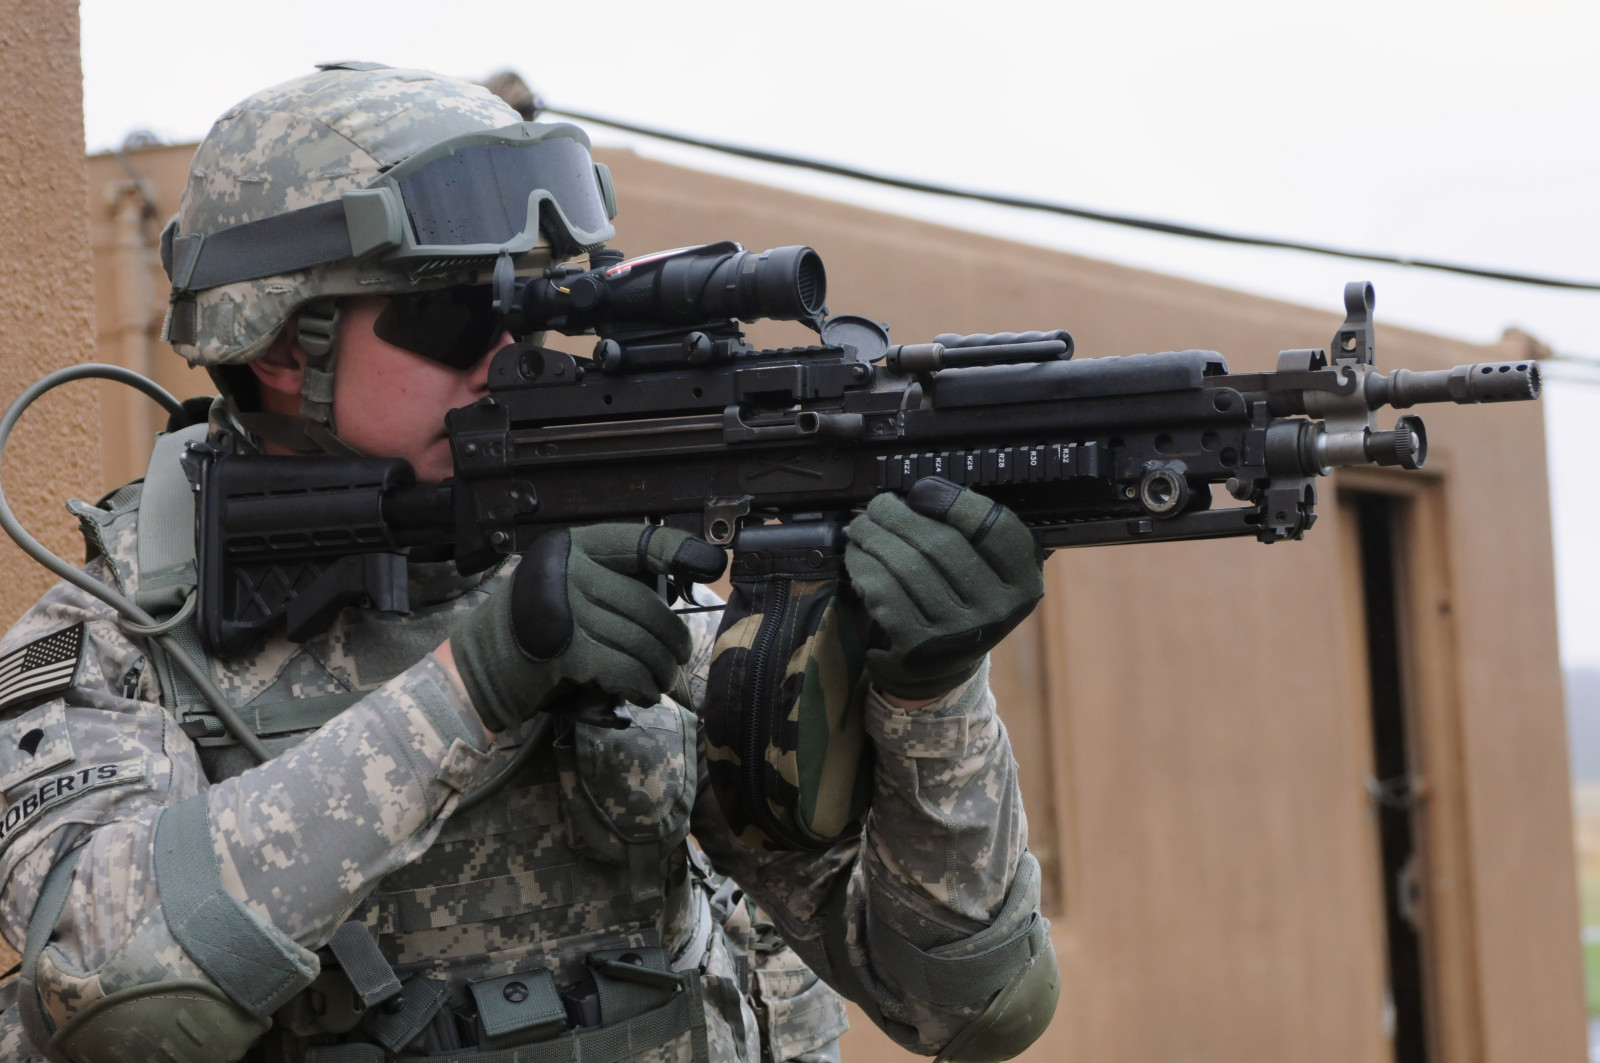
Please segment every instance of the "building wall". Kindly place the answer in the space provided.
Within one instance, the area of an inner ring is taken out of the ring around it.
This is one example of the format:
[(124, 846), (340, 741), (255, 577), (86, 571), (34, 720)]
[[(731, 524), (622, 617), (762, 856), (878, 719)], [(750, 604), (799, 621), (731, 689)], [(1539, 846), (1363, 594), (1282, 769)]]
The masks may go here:
[[(7, 404), (43, 373), (92, 358), (92, 292), (88, 249), (77, 4), (71, 0), (0, 0), (0, 131), (0, 377), (0, 400)], [(101, 475), (94, 385), (77, 383), (45, 399), (23, 418), (6, 448), (3, 470), (5, 497), (21, 522), (51, 550), (75, 562), (82, 559), (82, 543), (60, 501), (71, 493), (96, 497)], [(53, 577), (0, 535), (0, 615), (8, 623), (55, 581)]]
[[(194, 146), (99, 154), (88, 158), (90, 233), (97, 289), (95, 320), (96, 346), (104, 360), (137, 370), (180, 398), (215, 393), (206, 372), (192, 368), (160, 340), (169, 286), (157, 252), (161, 229), (176, 212)], [(142, 476), (154, 433), (164, 427), (167, 415), (156, 402), (120, 383), (98, 384), (103, 428), (100, 441), (106, 484), (117, 485)]]
[[(1064, 979), (1061, 1011), (1027, 1059), (1385, 1061), (1383, 912), (1376, 828), (1366, 783), (1373, 771), (1364, 622), (1350, 492), (1379, 492), (1397, 497), (1411, 738), (1423, 779), (1421, 903), (1437, 1059), (1526, 1061), (1580, 1058), (1584, 1023), (1541, 413), (1537, 403), (1490, 408), (1428, 408), (1432, 452), (1423, 474), (1342, 473), (1323, 484), (1321, 519), (1305, 542), (1266, 546), (1240, 540), (1059, 552), (1049, 563), (1043, 608), (998, 651), (993, 680), (1015, 747)], [(1279, 348), (1324, 346), (1341, 318), (1337, 290), (1315, 311), (608, 152), (623, 208), (616, 245), (632, 253), (732, 237), (753, 249), (808, 242), (828, 263), (831, 309), (887, 320), (901, 343), (953, 332), (1069, 327), (1083, 356), (1201, 347), (1224, 351), (1235, 370), (1272, 369)], [(175, 147), (90, 159), (101, 353), (144, 363), (180, 395), (210, 390), (155, 340), (164, 283), (136, 248), (174, 209), (189, 149)], [(1423, 368), (1526, 355), (1379, 326), (1378, 366)], [(106, 399), (106, 482), (139, 475), (146, 440), (162, 418), (147, 401)], [(890, 1059), (902, 1056), (858, 1014), (846, 1059)], [(151, 182), (158, 219), (135, 225), (126, 165)], [(752, 331), (764, 343), (808, 342), (800, 326), (765, 323)]]

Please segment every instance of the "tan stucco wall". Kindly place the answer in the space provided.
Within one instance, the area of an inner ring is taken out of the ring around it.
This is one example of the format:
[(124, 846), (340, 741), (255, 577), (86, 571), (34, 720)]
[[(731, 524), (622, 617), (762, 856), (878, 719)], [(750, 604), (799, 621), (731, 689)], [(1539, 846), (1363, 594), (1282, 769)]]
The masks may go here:
[[(93, 357), (93, 307), (88, 240), (77, 3), (72, 0), (0, 1), (0, 183), (0, 400), (7, 403), (44, 372)], [(3, 474), (6, 497), (25, 526), (53, 550), (74, 563), (82, 560), (82, 542), (60, 502), (69, 495), (99, 496), (101, 480), (97, 391), (93, 384), (77, 384), (44, 400), (24, 417), (6, 449)], [(7, 625), (55, 580), (0, 535), (0, 619)]]

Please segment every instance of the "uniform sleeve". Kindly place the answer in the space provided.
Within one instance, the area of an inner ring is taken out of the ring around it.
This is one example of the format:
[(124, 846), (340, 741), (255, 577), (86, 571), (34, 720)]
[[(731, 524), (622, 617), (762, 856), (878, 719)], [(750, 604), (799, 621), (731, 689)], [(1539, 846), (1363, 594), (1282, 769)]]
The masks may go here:
[[(7, 636), (0, 651), (81, 624), (87, 639), (71, 688), (5, 725), (0, 750), (29, 738), (29, 719), (52, 720), (39, 750), (57, 733), (64, 741), (29, 774), (4, 777), (7, 814), (46, 792), (0, 843), (0, 931), (15, 950), (23, 950), (30, 916), (50, 869), (71, 849), (81, 849), (55, 935), (39, 960), (37, 980), (43, 1011), (58, 1029), (101, 998), (131, 987), (172, 980), (212, 980), (251, 1014), (269, 1012), (298, 985), (246, 989), (246, 1001), (217, 972), (238, 942), (203, 943), (205, 935), (186, 933), (198, 907), (203, 920), (226, 908), (231, 924), (256, 933), (255, 948), (279, 955), (291, 982), (316, 976), (314, 953), (383, 875), (425, 851), (460, 795), (489, 775), (488, 740), (459, 687), (431, 655), (363, 699), (286, 754), (214, 786), (207, 785), (193, 745), (161, 707), (142, 646), (124, 636), (109, 606), (64, 583), (53, 589)], [(168, 868), (179, 867), (176, 851), (218, 886), (213, 896), (191, 881), (180, 892), (158, 864), (162, 845)], [(104, 784), (61, 789), (67, 776)]]
[[(913, 1051), (935, 1055), (981, 1013), (1008, 977), (993, 964), (996, 956), (1014, 956), (1017, 969), (1029, 958), (1022, 940), (1039, 926), (1037, 874), (1026, 850), (1027, 830), (1010, 745), (987, 684), (987, 664), (971, 680), (928, 705), (910, 711), (892, 706), (874, 691), (869, 697), (866, 729), (877, 751), (871, 806), (861, 835), (817, 853), (774, 853), (755, 850), (733, 837), (709, 788), (702, 785), (694, 820), (695, 835), (716, 866), (750, 892), (811, 967), (868, 1013), (892, 1038)], [(713, 621), (696, 624), (697, 651), (690, 667), (708, 668)], [(691, 681), (692, 694), (703, 699), (704, 677)]]

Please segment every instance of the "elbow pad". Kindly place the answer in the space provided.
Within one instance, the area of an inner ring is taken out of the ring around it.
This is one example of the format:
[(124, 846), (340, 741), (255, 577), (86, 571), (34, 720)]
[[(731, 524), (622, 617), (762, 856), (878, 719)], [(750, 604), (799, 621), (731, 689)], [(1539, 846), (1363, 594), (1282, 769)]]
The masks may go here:
[(57, 1032), (49, 1041), (49, 1058), (79, 1063), (147, 1063), (152, 1060), (191, 1063), (238, 1060), (269, 1027), (270, 1022), (252, 1017), (213, 985), (199, 981), (178, 981), (134, 987), (96, 1000)]
[(1009, 894), (990, 926), (957, 942), (925, 949), (906, 939), (883, 918), (876, 918), (869, 903), (867, 931), (876, 966), (906, 994), (938, 1008), (971, 1014), (982, 1009), (974, 1020), (962, 1028), (938, 1056), (938, 1063), (988, 1063), (1009, 1059), (1022, 1052), (1042, 1034), (1053, 1016), (1059, 995), (1060, 981), (1047, 920), (1038, 911), (1040, 871), (1034, 856), (1023, 852)]
[(29, 923), (18, 994), (18, 1011), (29, 1043), (54, 1063), (139, 1063), (153, 1059), (187, 1063), (237, 1059), (268, 1029), (269, 1021), (252, 1017), (211, 983), (190, 980), (161, 982), (136, 986), (113, 992), (90, 1003), (56, 1030), (37, 992), (40, 961), (50, 962), (44, 951), (63, 911), (81, 849), (59, 862), (47, 877)]
[[(132, 1063), (156, 1059), (185, 1063), (238, 1059), (271, 1026), (271, 1013), (317, 976), (317, 957), (259, 918), (224, 890), (208, 827), (207, 796), (204, 792), (163, 811), (155, 832), (155, 874), (165, 931), (139, 941), (141, 957), (120, 956), (120, 978), (101, 967), (97, 979), (104, 995), (79, 1005), (57, 1030), (39, 995), (39, 985), (53, 982), (58, 954), (47, 945), (66, 906), (80, 849), (58, 864), (48, 877), (28, 926), (19, 997), (28, 1038), (55, 1063)], [(175, 945), (193, 965), (173, 970), (156, 955)], [(166, 967), (168, 978), (155, 974)]]
[(1037, 923), (1043, 925), (1042, 946), (1029, 958), (1024, 967), (1000, 992), (981, 1015), (961, 1031), (939, 1055), (934, 1063), (992, 1063), (1013, 1058), (1033, 1044), (1048, 1026), (1054, 1014), (1059, 997), (1060, 981), (1056, 958), (1048, 933), (1048, 922), (1041, 915)]

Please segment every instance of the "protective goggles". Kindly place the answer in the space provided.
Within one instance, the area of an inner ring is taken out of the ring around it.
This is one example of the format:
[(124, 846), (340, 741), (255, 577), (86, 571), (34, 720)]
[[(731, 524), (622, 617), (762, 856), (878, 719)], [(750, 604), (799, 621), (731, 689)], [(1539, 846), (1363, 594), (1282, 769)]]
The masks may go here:
[(488, 353), (504, 332), (503, 318), (495, 308), (491, 288), (487, 286), (462, 286), (420, 293), (389, 296), (387, 305), (373, 323), (374, 334), (385, 342), (459, 371), (469, 370)]
[(414, 155), (382, 174), (367, 188), (344, 191), (338, 199), (206, 234), (176, 235), (176, 217), (162, 234), (162, 257), (176, 296), (349, 259), (375, 259), (401, 266), (415, 277), (468, 269), (508, 256), (515, 258), (547, 243), (556, 261), (598, 247), (614, 235), (615, 198), (608, 169), (590, 158), (588, 137), (569, 124), (521, 124), (453, 137)]
[(591, 160), (587, 136), (576, 126), (525, 124), (452, 138), (412, 156), (382, 175), (369, 188), (344, 192), (342, 199), (353, 255), (402, 262), (526, 253), (539, 244), (542, 229), (557, 259), (600, 246), (615, 233), (610, 221), (617, 211), (608, 168)]

